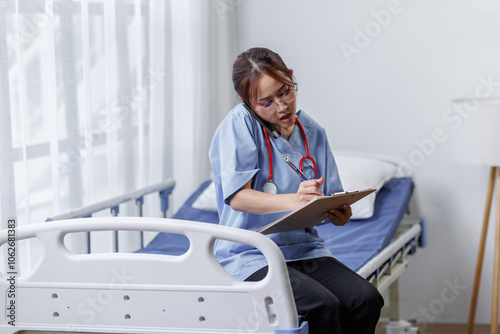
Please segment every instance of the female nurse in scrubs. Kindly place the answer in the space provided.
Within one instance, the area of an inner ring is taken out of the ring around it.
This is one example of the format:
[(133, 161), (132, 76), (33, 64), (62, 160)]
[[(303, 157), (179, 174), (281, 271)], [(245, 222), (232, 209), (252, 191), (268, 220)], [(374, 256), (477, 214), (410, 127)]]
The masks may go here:
[[(242, 102), (234, 107), (221, 123), (216, 131), (209, 151), (214, 177), (220, 224), (250, 230), (256, 230), (282, 217), (291, 211), (299, 208), (315, 197), (343, 190), (335, 161), (328, 142), (325, 130), (306, 113), (296, 108), (296, 95), (297, 87), (292, 70), (288, 68), (278, 54), (266, 48), (252, 48), (239, 55), (233, 65), (233, 81), (234, 87)], [(383, 303), (383, 299), (375, 287), (334, 258), (314, 227), (267, 235), (281, 248), (286, 261), (298, 313), (305, 320), (309, 322), (309, 333), (350, 333), (355, 334), (374, 333)], [(216, 257), (226, 270), (237, 279), (251, 281), (261, 280), (267, 274), (267, 264), (262, 254), (253, 247), (228, 241), (217, 240), (215, 247)], [(351, 207), (347, 206), (342, 209), (325, 213), (325, 219), (333, 224), (342, 226), (349, 222), (351, 214)], [(286, 157), (304, 173), (304, 178), (299, 177), (285, 161)]]

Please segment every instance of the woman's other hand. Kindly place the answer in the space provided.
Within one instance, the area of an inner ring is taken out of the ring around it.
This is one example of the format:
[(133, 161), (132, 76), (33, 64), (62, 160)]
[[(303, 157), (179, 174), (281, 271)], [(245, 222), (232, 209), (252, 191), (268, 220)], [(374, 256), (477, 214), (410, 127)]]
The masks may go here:
[(325, 218), (329, 219), (334, 225), (339, 226), (343, 226), (349, 222), (350, 218), (352, 215), (352, 210), (350, 205), (344, 205), (342, 209), (333, 209), (325, 213)]

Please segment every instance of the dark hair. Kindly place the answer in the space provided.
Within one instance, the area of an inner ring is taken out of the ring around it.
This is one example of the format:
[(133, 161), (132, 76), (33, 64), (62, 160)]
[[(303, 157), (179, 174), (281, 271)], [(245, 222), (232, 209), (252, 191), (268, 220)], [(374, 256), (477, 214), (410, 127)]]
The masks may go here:
[(238, 56), (233, 65), (232, 79), (235, 90), (242, 100), (251, 107), (250, 100), (256, 100), (259, 80), (264, 73), (265, 74), (284, 84), (292, 86), (296, 84), (291, 70), (285, 64), (280, 56), (276, 53), (266, 48), (256, 47), (247, 50)]

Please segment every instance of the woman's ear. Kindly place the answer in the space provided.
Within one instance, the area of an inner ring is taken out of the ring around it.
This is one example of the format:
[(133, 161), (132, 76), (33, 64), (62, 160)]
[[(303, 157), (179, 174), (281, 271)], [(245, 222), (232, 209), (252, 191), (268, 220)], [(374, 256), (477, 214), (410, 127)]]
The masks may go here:
[(252, 114), (253, 112), (250, 106), (249, 107), (247, 103), (243, 101), (242, 103), (246, 110)]
[(290, 69), (290, 75), (293, 75), (293, 69)]

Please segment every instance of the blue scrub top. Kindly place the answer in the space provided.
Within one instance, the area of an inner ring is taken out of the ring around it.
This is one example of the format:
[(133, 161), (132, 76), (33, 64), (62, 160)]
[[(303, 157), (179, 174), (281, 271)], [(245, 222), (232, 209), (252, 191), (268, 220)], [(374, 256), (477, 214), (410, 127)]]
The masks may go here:
[[(286, 215), (288, 212), (269, 214), (254, 214), (233, 210), (229, 204), (229, 198), (251, 179), (253, 189), (262, 191), (264, 185), (269, 179), (269, 153), (262, 127), (241, 104), (237, 104), (220, 124), (214, 135), (209, 152), (212, 167), (217, 200), (220, 224), (243, 229), (256, 230)], [(287, 156), (298, 168), (300, 160), (305, 154), (305, 147), (300, 128), (296, 125), (288, 141), (282, 136), (276, 139), (269, 135), (273, 160), (273, 181), (278, 185), (278, 193), (297, 193), (301, 180), (284, 160)], [(321, 188), (324, 194), (343, 191), (336, 164), (324, 129), (303, 111), (299, 110), (297, 115), (306, 133), (310, 155), (315, 159), (319, 177), (324, 176), (327, 180)], [(261, 252), (251, 246), (218, 239), (215, 244), (215, 255), (226, 271), (239, 280), (243, 280), (267, 264)], [(286, 261), (293, 261), (326, 256), (332, 256), (314, 227), (267, 235), (281, 248)], [(310, 179), (315, 179), (315, 172), (310, 160), (304, 160), (303, 173)]]

